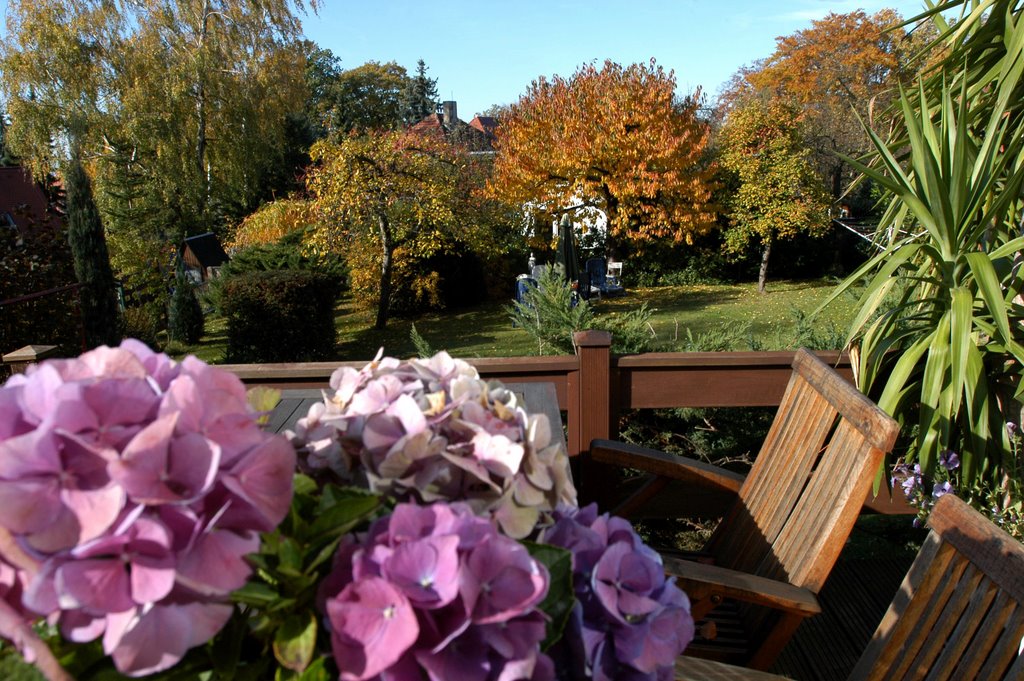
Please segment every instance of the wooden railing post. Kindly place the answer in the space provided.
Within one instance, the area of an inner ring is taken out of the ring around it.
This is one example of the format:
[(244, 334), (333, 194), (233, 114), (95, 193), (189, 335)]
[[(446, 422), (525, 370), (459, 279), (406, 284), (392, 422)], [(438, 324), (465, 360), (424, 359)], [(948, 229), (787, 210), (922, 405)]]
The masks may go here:
[(29, 345), (3, 355), (2, 357), (3, 363), (9, 366), (12, 373), (23, 373), (28, 366), (39, 362), (45, 359), (55, 356), (60, 348), (55, 345)]
[(574, 426), (570, 421), (570, 426), (578, 435), (578, 443), (576, 449), (570, 448), (570, 457), (588, 449), (592, 438), (608, 438), (610, 431), (611, 405), (610, 393), (611, 363), (611, 355), (610, 351), (612, 336), (608, 331), (589, 330), (573, 334), (580, 365), (579, 391), (579, 413)]
[(597, 501), (600, 507), (602, 501), (608, 501), (601, 495), (610, 493), (602, 483), (615, 474), (608, 466), (577, 455), (588, 451), (592, 440), (598, 438), (608, 438), (611, 430), (611, 354), (610, 349), (612, 337), (609, 332), (591, 330), (573, 334), (579, 361), (578, 399), (578, 414), (569, 419), (570, 437), (569, 452), (573, 462), (573, 473), (581, 501)]

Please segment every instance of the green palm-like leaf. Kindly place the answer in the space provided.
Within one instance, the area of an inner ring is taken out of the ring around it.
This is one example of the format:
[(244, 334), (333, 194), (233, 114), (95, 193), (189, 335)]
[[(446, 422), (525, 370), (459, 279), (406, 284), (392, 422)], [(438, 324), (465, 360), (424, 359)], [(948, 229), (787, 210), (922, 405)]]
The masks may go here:
[[(960, 452), (966, 481), (984, 473), (996, 474), (1007, 440), (997, 436), (1008, 395), (1003, 385), (1018, 386), (1024, 363), (1021, 341), (1024, 306), (1015, 302), (1024, 289), (1022, 278), (1021, 193), (1024, 182), (1024, 143), (1021, 76), (1024, 71), (1024, 23), (1001, 2), (987, 2), (997, 20), (990, 25), (971, 14), (970, 26), (943, 24), (947, 40), (959, 40), (952, 51), (962, 56), (978, 48), (974, 42), (997, 34), (1005, 47), (1004, 59), (992, 61), (986, 53), (982, 68), (971, 62), (956, 72), (938, 70), (912, 94), (900, 92), (898, 108), (901, 136), (887, 143), (868, 129), (873, 148), (872, 160), (845, 159), (891, 195), (876, 238), (886, 248), (845, 280), (831, 299), (865, 281), (859, 308), (851, 326), (849, 341), (859, 347), (858, 378), (861, 389), (878, 396), (878, 404), (906, 423), (918, 425), (912, 454), (926, 472), (932, 470), (943, 448)], [(976, 86), (988, 74), (985, 88)]]

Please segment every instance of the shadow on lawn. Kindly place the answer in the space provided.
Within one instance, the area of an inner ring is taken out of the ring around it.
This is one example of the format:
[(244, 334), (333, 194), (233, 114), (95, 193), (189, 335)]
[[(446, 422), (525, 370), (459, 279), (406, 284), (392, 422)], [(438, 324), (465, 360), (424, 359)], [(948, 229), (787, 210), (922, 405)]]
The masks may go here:
[(346, 360), (371, 359), (381, 346), (389, 356), (407, 357), (418, 354), (410, 335), (412, 324), (416, 326), (417, 333), (425, 339), (433, 351), (447, 350), (452, 346), (469, 349), (455, 351), (461, 357), (532, 355), (533, 343), (525, 333), (513, 328), (503, 301), (472, 308), (428, 314), (417, 318), (391, 318), (386, 329), (378, 330), (371, 327), (372, 321), (368, 316), (365, 325), (353, 318), (343, 326), (350, 328), (354, 326), (359, 330), (347, 332), (343, 328), (339, 336), (339, 358)]
[(652, 308), (663, 309), (671, 309), (678, 312), (694, 311), (741, 299), (745, 295), (742, 290), (727, 288), (717, 288), (705, 290), (695, 290), (689, 287), (667, 287), (663, 288), (631, 290), (626, 296), (615, 298), (607, 298), (595, 303), (595, 310), (599, 312), (619, 312), (634, 309), (645, 302)]

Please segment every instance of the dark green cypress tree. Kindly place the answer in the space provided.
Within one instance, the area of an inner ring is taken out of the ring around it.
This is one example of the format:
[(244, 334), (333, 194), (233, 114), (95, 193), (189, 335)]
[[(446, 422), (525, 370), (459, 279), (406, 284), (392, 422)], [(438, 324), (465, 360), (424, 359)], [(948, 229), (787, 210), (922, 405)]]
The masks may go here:
[(174, 292), (171, 297), (168, 319), (168, 339), (192, 345), (198, 343), (204, 333), (204, 316), (193, 285), (189, 278), (180, 272), (176, 279)]
[(68, 239), (72, 252), (76, 277), (81, 285), (80, 294), (81, 310), (85, 345), (90, 348), (102, 345), (117, 345), (122, 337), (114, 279), (110, 263), (103, 225), (95, 203), (89, 178), (77, 152), (73, 154), (64, 174), (67, 203), (68, 227)]
[(417, 61), (416, 75), (411, 78), (405, 92), (403, 104), (403, 117), (406, 124), (412, 125), (420, 121), (427, 116), (436, 113), (439, 99), (437, 89), (437, 79), (431, 79), (426, 76), (427, 68), (423, 59)]

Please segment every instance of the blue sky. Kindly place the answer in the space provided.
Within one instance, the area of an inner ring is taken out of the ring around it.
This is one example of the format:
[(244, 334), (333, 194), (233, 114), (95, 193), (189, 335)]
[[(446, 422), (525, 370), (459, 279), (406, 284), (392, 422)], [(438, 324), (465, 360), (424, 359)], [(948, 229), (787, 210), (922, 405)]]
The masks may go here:
[(791, 34), (830, 12), (842, 13), (861, 8), (869, 12), (891, 6), (907, 18), (922, 11), (924, 0), (670, 0), (480, 0), (474, 3), (463, 0), (326, 0), (318, 15), (310, 14), (302, 21), (307, 36), (339, 57), (343, 68), (352, 68), (368, 61), (395, 61), (413, 72), (418, 58), (425, 60), (429, 76), (437, 79), (440, 98), (457, 100), (459, 117), (466, 120), (491, 105), (515, 102), (537, 76), (571, 75), (580, 64), (593, 60), (632, 63), (654, 59), (665, 68), (674, 70), (681, 94), (700, 86), (712, 97), (738, 68), (772, 53), (776, 37)]

